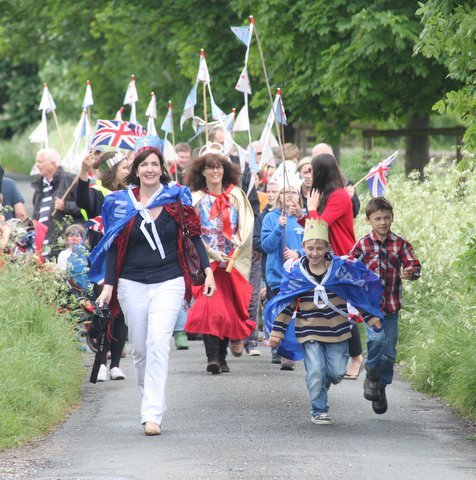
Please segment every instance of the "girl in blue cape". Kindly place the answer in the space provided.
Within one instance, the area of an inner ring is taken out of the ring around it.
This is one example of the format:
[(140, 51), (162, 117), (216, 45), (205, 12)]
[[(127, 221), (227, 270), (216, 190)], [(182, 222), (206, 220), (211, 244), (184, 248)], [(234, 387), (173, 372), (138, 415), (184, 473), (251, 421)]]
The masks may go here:
[(305, 255), (298, 260), (289, 259), (286, 263), (279, 294), (267, 303), (264, 314), (266, 327), (269, 332), (269, 345), (273, 348), (279, 347), (277, 352), (285, 357), (297, 360), (303, 359), (306, 371), (306, 382), (311, 403), (311, 421), (316, 424), (330, 424), (327, 392), (331, 384), (338, 384), (345, 374), (348, 357), (348, 340), (351, 335), (351, 325), (349, 321), (349, 309), (356, 307), (366, 312), (364, 319), (368, 325), (378, 330), (382, 328), (381, 319), (383, 315), (379, 308), (382, 289), (377, 275), (370, 271), (359, 261), (345, 257), (329, 256), (330, 248), (327, 223), (318, 219), (307, 219), (305, 226), (303, 244)]

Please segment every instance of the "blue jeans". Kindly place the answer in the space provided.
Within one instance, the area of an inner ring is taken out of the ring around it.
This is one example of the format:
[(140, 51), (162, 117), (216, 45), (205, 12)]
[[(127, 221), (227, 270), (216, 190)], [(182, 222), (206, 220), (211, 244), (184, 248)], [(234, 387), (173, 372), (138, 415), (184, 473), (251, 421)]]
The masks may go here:
[(315, 416), (320, 413), (329, 411), (329, 407), (326, 402), (328, 397), (326, 385), (337, 384), (341, 381), (346, 372), (346, 369), (349, 356), (348, 351), (348, 341), (336, 343), (326, 343), (314, 341), (310, 341), (303, 344), (303, 359), (306, 372), (306, 382), (311, 404), (311, 416)]
[(367, 341), (367, 355), (366, 366), (370, 369), (381, 369), (381, 385), (388, 385), (392, 383), (397, 352), (396, 348), (398, 337), (398, 312), (384, 316), (384, 327), (382, 331), (377, 333), (371, 328), (366, 325)]

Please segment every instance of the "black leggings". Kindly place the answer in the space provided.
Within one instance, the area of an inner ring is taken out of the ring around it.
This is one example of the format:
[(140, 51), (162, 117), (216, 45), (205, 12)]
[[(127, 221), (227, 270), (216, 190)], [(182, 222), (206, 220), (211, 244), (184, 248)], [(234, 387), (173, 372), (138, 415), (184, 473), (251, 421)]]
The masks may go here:
[(358, 326), (357, 324), (352, 327), (351, 332), (352, 336), (351, 337), (348, 341), (349, 345), (349, 356), (352, 357), (356, 357), (362, 354), (362, 348), (360, 335), (360, 331)]
[[(111, 353), (111, 359), (110, 368), (119, 367), (121, 357), (127, 337), (128, 329), (125, 323), (124, 316), (122, 312), (121, 311), (117, 317), (114, 320), (112, 331), (112, 336), (113, 338), (110, 342), (109, 349)], [(108, 361), (103, 361), (105, 365)]]

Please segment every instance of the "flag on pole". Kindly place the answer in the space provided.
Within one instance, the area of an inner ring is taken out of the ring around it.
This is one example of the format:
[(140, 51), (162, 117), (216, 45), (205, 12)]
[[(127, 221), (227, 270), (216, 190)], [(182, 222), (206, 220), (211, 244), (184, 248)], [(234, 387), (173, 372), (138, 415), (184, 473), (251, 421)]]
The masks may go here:
[(287, 125), (287, 119), (284, 108), (281, 95), (281, 90), (282, 89), (278, 88), (277, 93), (274, 104), (274, 108), (276, 115), (276, 119), (279, 124), (282, 124)]
[(210, 78), (207, 65), (205, 58), (204, 50), (202, 49), (201, 48), (200, 56), (200, 60), (198, 73), (197, 78), (197, 82), (200, 81), (204, 83), (210, 83)]
[(80, 120), (76, 126), (74, 131), (73, 136), (75, 140), (78, 140), (90, 134), (90, 128), (87, 115), (87, 111), (84, 107)]
[(237, 132), (238, 131), (248, 131), (250, 127), (248, 111), (247, 104), (245, 104), (240, 111), (237, 116), (234, 123), (233, 127), (233, 131)]
[(46, 110), (42, 110), (42, 116), (40, 124), (33, 131), (28, 138), (31, 143), (38, 143), (43, 144), (44, 148), (48, 148), (48, 133), (47, 129)]
[(161, 130), (167, 133), (173, 134), (173, 126), (172, 107), (172, 103), (173, 102), (169, 101), (169, 106), (167, 114), (161, 126)]
[(387, 158), (377, 164), (377, 165), (370, 169), (369, 173), (364, 177), (364, 179), (371, 193), (372, 197), (378, 197), (384, 195), (385, 189), (388, 182), (388, 173), (391, 167), (392, 163), (400, 152), (396, 151), (391, 155)]
[(116, 113), (114, 120), (118, 121), (122, 121), (122, 114), (124, 110), (124, 108), (122, 105), (119, 110)]
[(157, 118), (156, 98), (156, 97), (154, 92), (151, 92), (151, 98), (147, 107), (145, 115), (148, 117)]
[(245, 66), (242, 71), (235, 87), (235, 89), (243, 93), (250, 95), (252, 94), (250, 82), (247, 70), (247, 67)]
[(91, 142), (91, 148), (95, 148), (100, 145), (108, 146), (130, 150), (134, 150), (134, 147), (137, 137), (145, 136), (147, 132), (142, 126), (123, 121), (107, 120), (98, 120), (96, 126), (93, 138)]
[(138, 95), (135, 83), (135, 76), (132, 74), (124, 99), (123, 104), (131, 106), (130, 123), (137, 124), (136, 111), (136, 104), (138, 101)]
[(248, 25), (250, 26), (230, 26), (231, 30), (241, 42), (242, 42), (249, 48), (251, 40), (252, 34), (252, 24)]
[(93, 96), (91, 85), (89, 80), (87, 80), (86, 85), (86, 90), (82, 105), (82, 108), (85, 109), (94, 105)]
[(154, 120), (157, 118), (156, 97), (154, 92), (151, 92), (151, 98), (145, 113), (148, 118), (147, 129), (147, 135), (152, 135), (157, 136), (157, 133)]
[(98, 232), (104, 235), (104, 227), (103, 223), (102, 218), (101, 216), (97, 216), (95, 217), (90, 219), (84, 223), (85, 227), (92, 231)]
[(49, 90), (47, 83), (44, 83), (44, 87), (40, 103), (38, 110), (46, 111), (46, 113), (49, 113), (56, 109), (56, 106), (52, 96)]
[(194, 108), (197, 102), (197, 86), (198, 82), (196, 82), (189, 93), (186, 99), (183, 112), (181, 116), (180, 123), (180, 128), (183, 129), (183, 125), (188, 118), (193, 118), (194, 114)]

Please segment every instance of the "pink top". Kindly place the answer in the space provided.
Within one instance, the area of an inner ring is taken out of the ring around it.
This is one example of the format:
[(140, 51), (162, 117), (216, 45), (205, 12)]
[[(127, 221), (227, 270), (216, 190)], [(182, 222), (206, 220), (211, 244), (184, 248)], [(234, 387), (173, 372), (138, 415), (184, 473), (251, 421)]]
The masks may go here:
[(320, 218), (326, 221), (329, 227), (329, 239), (333, 250), (336, 255), (347, 255), (353, 247), (356, 241), (354, 231), (354, 226), (352, 204), (351, 200), (345, 189), (341, 188), (334, 191), (329, 197), (325, 208), (321, 216), (315, 210), (309, 211), (308, 217), (312, 219)]

